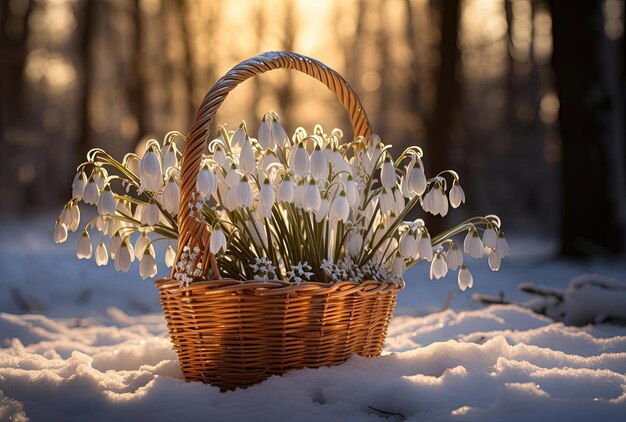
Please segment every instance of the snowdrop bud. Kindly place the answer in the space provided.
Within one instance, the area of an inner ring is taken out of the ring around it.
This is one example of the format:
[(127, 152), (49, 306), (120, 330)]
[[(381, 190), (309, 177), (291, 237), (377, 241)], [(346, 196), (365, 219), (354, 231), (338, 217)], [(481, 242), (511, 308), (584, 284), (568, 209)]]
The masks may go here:
[(241, 147), (243, 144), (247, 136), (243, 128), (239, 127), (234, 133), (231, 139), (231, 146), (234, 147)]
[(393, 274), (397, 277), (402, 278), (406, 269), (406, 265), (404, 260), (401, 256), (396, 256), (392, 264), (392, 270)]
[(140, 261), (140, 275), (143, 280), (149, 277), (154, 277), (157, 272), (157, 268), (153, 250), (151, 245), (144, 253)]
[(87, 181), (86, 174), (81, 170), (75, 177), (72, 184), (72, 198), (75, 199), (82, 200), (83, 198), (84, 191)]
[(320, 223), (321, 222), (327, 217), (330, 209), (330, 203), (327, 198), (326, 196), (325, 196), (321, 198), (320, 208), (317, 210), (316, 217), (316, 222)]
[(311, 156), (310, 163), (310, 170), (312, 175), (317, 178), (325, 176), (328, 170), (328, 162), (324, 154), (321, 150), (319, 145), (316, 145), (314, 150)]
[(237, 207), (241, 207), (250, 208), (253, 206), (253, 202), (254, 198), (252, 190), (248, 181), (247, 176), (243, 176), (238, 186), (235, 191), (235, 198), (237, 203)]
[(307, 211), (311, 211), (317, 213), (321, 205), (321, 195), (317, 186), (314, 179), (311, 178), (305, 193), (303, 204), (303, 208)]
[(381, 183), (385, 188), (390, 189), (395, 187), (396, 181), (396, 175), (395, 168), (389, 156), (388, 155), (382, 166), (381, 171)]
[(510, 254), (510, 249), (509, 245), (504, 236), (504, 234), (501, 230), (498, 234), (498, 238), (496, 242), (495, 251), (498, 255), (500, 258), (504, 258)]
[(143, 210), (141, 216), (141, 223), (144, 225), (153, 226), (157, 224), (159, 220), (160, 211), (155, 202), (150, 202)]
[(201, 193), (206, 197), (210, 196), (214, 193), (217, 186), (216, 178), (212, 171), (206, 165), (201, 168), (198, 175), (196, 182), (196, 190)]
[(97, 266), (103, 266), (107, 265), (108, 261), (108, 255), (106, 247), (102, 241), (101, 240), (96, 250), (95, 257), (95, 259)]
[(111, 258), (116, 259), (116, 255), (120, 249), (122, 242), (121, 236), (120, 236), (119, 232), (116, 232), (111, 239), (109, 246)]
[(479, 236), (476, 228), (472, 226), (468, 231), (464, 241), (464, 249), (465, 253), (469, 254), (473, 258), (478, 259), (483, 257), (484, 253), (484, 247), (482, 242)]
[(89, 235), (86, 230), (84, 231), (78, 243), (77, 248), (77, 257), (80, 259), (90, 259), (92, 255), (92, 247)]
[(257, 209), (262, 218), (269, 218), (271, 215), (272, 208), (275, 202), (275, 195), (274, 190), (268, 178), (266, 177), (260, 189), (259, 195), (259, 199)]
[(496, 252), (492, 250), (488, 257), (488, 261), (490, 269), (493, 271), (498, 271), (500, 267), (501, 263), (501, 258)]
[(455, 179), (449, 193), (450, 203), (453, 208), (457, 208), (461, 203), (465, 203), (465, 195), (463, 189), (460, 187), (458, 179)]
[(144, 155), (141, 161), (140, 168), (140, 176), (141, 186), (148, 191), (158, 191), (162, 186), (162, 173), (161, 164), (158, 155), (151, 147)]
[(448, 268), (445, 260), (443, 255), (441, 251), (437, 251), (434, 256), (431, 262), (430, 273), (430, 278), (433, 279), (433, 278), (438, 279), (443, 277), (447, 274)]
[(347, 221), (349, 216), (350, 211), (350, 207), (345, 191), (342, 190), (339, 196), (335, 197), (330, 208), (329, 217), (331, 221)]
[(309, 157), (307, 152), (302, 142), (300, 142), (297, 147), (292, 149), (289, 159), (289, 165), (295, 172), (300, 173), (304, 173), (308, 171), (309, 167)]
[(180, 205), (180, 190), (178, 185), (172, 177), (165, 186), (163, 193), (163, 208), (168, 212), (174, 215), (178, 213)]
[(95, 205), (97, 204), (99, 197), (99, 191), (98, 187), (91, 177), (85, 187), (83, 197), (83, 201), (88, 204)]
[(465, 291), (467, 288), (471, 288), (473, 285), (473, 278), (466, 265), (464, 264), (463, 264), (458, 274), (458, 285), (461, 291)]
[(494, 249), (496, 248), (497, 238), (497, 234), (494, 228), (494, 227), (493, 223), (489, 222), (487, 225), (485, 230), (483, 234), (482, 241), (485, 247), (492, 248), (490, 249)]
[(398, 216), (404, 209), (406, 204), (405, 203), (405, 199), (400, 189), (396, 189), (394, 193), (395, 201), (395, 212)]
[(271, 134), (271, 118), (267, 118), (263, 120), (259, 126), (258, 135), (258, 141), (263, 149), (274, 149), (275, 143)]
[(242, 142), (241, 151), (239, 157), (239, 161), (240, 167), (244, 172), (249, 173), (254, 171), (256, 167), (256, 164), (254, 152), (250, 138), (246, 137)]
[(463, 264), (463, 255), (461, 250), (456, 243), (452, 242), (450, 245), (445, 257), (447, 265), (450, 270), (456, 270), (459, 266)]
[(139, 257), (143, 256), (145, 250), (148, 246), (150, 244), (150, 240), (146, 233), (142, 231), (135, 244), (134, 249), (135, 254)]
[(97, 206), (98, 213), (103, 216), (111, 214), (111, 215), (115, 214), (117, 206), (117, 202), (114, 197), (109, 185), (106, 185), (103, 192), (101, 194), (98, 201)]
[(433, 252), (431, 238), (429, 233), (426, 229), (422, 227), (419, 234), (417, 242), (417, 248), (418, 256), (429, 261), (431, 261), (433, 257)]
[(168, 142), (162, 149), (163, 164), (163, 168), (166, 172), (167, 169), (173, 167), (177, 167), (178, 163), (178, 159), (177, 157), (175, 144)]
[(172, 267), (174, 263), (176, 253), (170, 243), (168, 246), (165, 255), (165, 263), (168, 268)]
[(220, 226), (216, 227), (211, 234), (210, 241), (210, 245), (209, 247), (210, 253), (214, 254), (214, 255), (221, 252), (225, 252), (227, 248), (227, 243), (225, 235)]
[(62, 243), (66, 241), (68, 233), (67, 230), (67, 226), (58, 219), (57, 218), (55, 225), (53, 233), (53, 236), (55, 243)]
[(417, 241), (412, 231), (407, 230), (402, 233), (400, 240), (399, 249), (400, 255), (404, 258), (410, 258), (414, 256), (417, 245)]
[(274, 143), (279, 146), (283, 148), (289, 144), (289, 138), (284, 128), (278, 121), (274, 121), (272, 125), (271, 132)]
[(294, 197), (294, 184), (289, 175), (286, 175), (283, 179), (279, 187), (278, 194), (278, 202), (287, 202), (289, 203), (293, 201)]
[(70, 208), (70, 222), (68, 228), (70, 231), (75, 232), (77, 229), (80, 223), (80, 212), (79, 208), (77, 204), (73, 204)]
[(427, 182), (423, 168), (423, 164), (418, 157), (412, 168), (409, 172), (407, 176), (408, 180), (408, 187), (410, 191), (416, 195), (422, 195), (427, 187)]

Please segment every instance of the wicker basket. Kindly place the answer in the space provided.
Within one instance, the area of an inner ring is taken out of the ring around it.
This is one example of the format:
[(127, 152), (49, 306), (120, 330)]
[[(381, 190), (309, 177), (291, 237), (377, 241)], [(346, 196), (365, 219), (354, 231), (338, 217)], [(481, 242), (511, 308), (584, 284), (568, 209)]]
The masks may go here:
[(247, 60), (235, 66), (218, 81), (207, 94), (198, 110), (188, 135), (183, 155), (181, 175), (181, 211), (179, 215), (179, 236), (177, 262), (185, 246), (199, 246), (204, 252), (202, 258), (205, 280), (209, 268), (218, 280), (197, 281), (184, 289), (169, 277), (155, 282), (175, 350), (186, 380), (206, 382), (227, 389), (250, 386), (270, 376), (294, 369), (340, 364), (352, 355), (371, 356), (380, 355), (396, 300), (396, 292), (403, 287), (397, 283), (368, 281), (361, 283), (346, 281), (330, 285), (312, 282), (297, 284), (280, 281), (243, 281), (220, 279), (215, 257), (208, 253), (209, 234), (203, 224), (190, 217), (186, 208), (194, 191), (202, 153), (206, 145), (207, 131), (218, 108), (233, 88), (250, 77), (278, 68), (299, 70), (323, 82), (336, 96), (349, 113), (355, 134), (368, 137), (371, 133), (369, 122), (354, 91), (341, 76), (318, 61), (291, 52), (269, 52)]

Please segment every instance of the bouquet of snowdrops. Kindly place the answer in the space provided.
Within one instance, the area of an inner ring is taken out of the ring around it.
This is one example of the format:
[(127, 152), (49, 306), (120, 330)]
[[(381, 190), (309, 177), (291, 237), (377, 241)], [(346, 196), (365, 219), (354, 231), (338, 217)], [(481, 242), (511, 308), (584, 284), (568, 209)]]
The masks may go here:
[[(162, 145), (150, 139), (143, 157), (130, 153), (120, 162), (101, 149), (92, 149), (79, 167), (72, 185), (72, 198), (65, 206), (55, 225), (54, 240), (58, 243), (66, 241), (68, 231), (77, 231), (80, 221), (79, 201), (97, 206), (98, 215), (86, 223), (77, 247), (77, 258), (88, 259), (95, 255), (96, 265), (107, 265), (110, 256), (117, 270), (128, 271), (132, 261), (138, 259), (141, 278), (153, 277), (158, 273), (153, 242), (166, 241), (165, 265), (174, 267), (173, 276), (183, 287), (198, 279), (204, 265), (197, 259), (203, 251), (185, 249), (176, 262), (175, 243), (178, 237), (177, 214), (183, 211), (204, 224), (210, 233), (210, 253), (216, 255), (221, 277), (239, 280), (286, 280), (296, 283), (310, 281), (332, 283), (344, 280), (357, 281), (372, 280), (401, 282), (406, 269), (421, 260), (430, 261), (430, 278), (442, 278), (451, 270), (458, 270), (458, 285), (462, 291), (472, 286), (473, 280), (464, 259), (464, 253), (476, 259), (488, 255), (489, 266), (496, 272), (509, 250), (498, 216), (474, 217), (436, 235), (430, 234), (422, 219), (404, 221), (409, 212), (418, 204), (425, 211), (442, 217), (465, 201), (458, 174), (449, 169), (431, 178), (426, 177), (420, 148), (412, 145), (395, 160), (377, 135), (344, 143), (342, 130), (336, 129), (327, 134), (319, 124), (309, 133), (299, 127), (290, 138), (274, 112), (268, 112), (260, 123), (257, 138), (252, 138), (244, 122), (234, 132), (220, 126), (218, 137), (210, 142), (201, 162), (192, 202), (180, 205), (180, 153), (174, 141), (185, 138), (178, 131), (167, 134)], [(97, 246), (93, 254), (90, 232), (98, 234)], [(462, 244), (453, 239), (465, 234)]]

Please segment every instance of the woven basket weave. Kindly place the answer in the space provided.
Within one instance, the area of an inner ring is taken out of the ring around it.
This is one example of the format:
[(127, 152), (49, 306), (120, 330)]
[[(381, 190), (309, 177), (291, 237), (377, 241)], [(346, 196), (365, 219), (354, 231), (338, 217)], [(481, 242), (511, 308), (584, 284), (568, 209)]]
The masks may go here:
[[(291, 52), (269, 52), (241, 62), (224, 75), (209, 91), (199, 108), (187, 137), (181, 167), (181, 201), (177, 263), (185, 246), (202, 248), (203, 276), (185, 289), (170, 277), (155, 281), (173, 345), (186, 381), (201, 381), (227, 389), (250, 386), (270, 376), (294, 369), (340, 364), (352, 355), (371, 356), (380, 355), (396, 300), (396, 294), (403, 286), (397, 283), (369, 281), (359, 283), (345, 281), (331, 285), (313, 282), (295, 284), (282, 281), (243, 281), (220, 279), (215, 256), (211, 255), (208, 247), (210, 235), (204, 224), (190, 217), (186, 209), (193, 193), (201, 159), (207, 140), (207, 131), (220, 105), (233, 88), (250, 77), (278, 68), (295, 69), (320, 80), (334, 93), (350, 115), (355, 135), (369, 137), (371, 130), (367, 117), (355, 93), (341, 76), (318, 61)], [(206, 280), (209, 269), (217, 280)]]

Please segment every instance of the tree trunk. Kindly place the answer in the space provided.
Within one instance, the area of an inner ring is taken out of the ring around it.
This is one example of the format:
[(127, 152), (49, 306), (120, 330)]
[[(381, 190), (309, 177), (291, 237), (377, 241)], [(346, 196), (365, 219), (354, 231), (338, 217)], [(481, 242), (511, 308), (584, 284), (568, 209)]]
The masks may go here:
[(94, 38), (95, 24), (95, 15), (96, 1), (89, 1), (84, 3), (83, 18), (83, 28), (79, 43), (79, 55), (82, 62), (82, 84), (80, 104), (79, 108), (81, 115), (80, 122), (81, 122), (79, 135), (76, 148), (77, 162), (81, 162), (85, 157), (90, 148), (91, 134), (91, 122), (90, 97), (92, 89), (92, 74), (93, 68), (92, 64), (91, 51), (92, 42)]
[(576, 257), (624, 251), (624, 189), (623, 134), (618, 133), (615, 119), (617, 110), (621, 110), (615, 72), (617, 59), (611, 52), (610, 43), (604, 32), (601, 0), (581, 2), (575, 8), (565, 2), (555, 0), (550, 2), (553, 19), (553, 62), (560, 105), (559, 114), (563, 158), (562, 169), (563, 189), (562, 208), (561, 246), (563, 255)]

